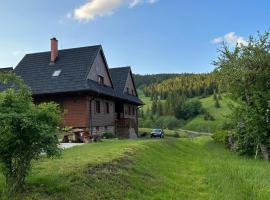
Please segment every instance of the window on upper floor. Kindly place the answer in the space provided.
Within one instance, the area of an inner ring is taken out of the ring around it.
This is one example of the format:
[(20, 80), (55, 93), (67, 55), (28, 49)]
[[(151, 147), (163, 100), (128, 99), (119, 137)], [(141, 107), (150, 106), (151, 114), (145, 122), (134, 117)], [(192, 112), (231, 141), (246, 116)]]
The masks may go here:
[(96, 113), (100, 113), (100, 109), (101, 111), (100, 106), (100, 101), (96, 101), (95, 103)]
[(135, 115), (135, 109), (136, 108), (132, 107), (132, 115)]
[(132, 95), (134, 95), (134, 90), (132, 88)]
[(100, 75), (98, 75), (98, 83), (102, 85), (104, 84), (104, 77)]
[(126, 91), (128, 95), (129, 93), (129, 88), (127, 86)]

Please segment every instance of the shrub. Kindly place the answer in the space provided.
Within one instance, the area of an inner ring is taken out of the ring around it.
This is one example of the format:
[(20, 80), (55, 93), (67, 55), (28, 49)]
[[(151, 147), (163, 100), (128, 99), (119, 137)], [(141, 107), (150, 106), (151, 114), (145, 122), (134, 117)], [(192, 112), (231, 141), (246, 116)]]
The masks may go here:
[(222, 144), (227, 144), (227, 141), (228, 135), (227, 131), (221, 130), (220, 130), (216, 132), (212, 135), (212, 139), (213, 138), (215, 142)]
[(0, 74), (0, 84), (6, 84), (12, 87), (0, 93), (0, 159), (2, 170), (4, 174), (9, 193), (13, 193), (23, 188), (26, 176), (28, 175), (31, 169), (31, 165), (32, 161), (38, 159), (43, 152), (49, 157), (53, 157), (59, 155), (60, 151), (58, 147), (58, 140), (56, 135), (57, 127), (61, 119), (59, 106), (51, 102), (38, 105), (35, 105), (32, 100), (31, 93), (28, 88), (24, 85), (23, 81), (14, 74)]
[(207, 111), (205, 111), (204, 118), (204, 120), (214, 121), (216, 119)]
[(116, 138), (115, 134), (111, 132), (103, 132), (102, 134), (102, 138), (109, 139)]
[(172, 137), (179, 138), (180, 138), (180, 134), (177, 132), (175, 132), (172, 136)]
[(200, 101), (196, 99), (192, 99), (185, 102), (183, 106), (178, 108), (177, 109), (175, 112), (175, 116), (179, 119), (184, 119), (186, 120), (194, 117), (202, 113), (203, 113), (203, 109), (202, 105)]
[(173, 129), (179, 126), (179, 121), (174, 117), (169, 117), (164, 120), (164, 125), (165, 123), (166, 128), (171, 129)]
[(183, 138), (189, 138), (189, 134), (187, 132), (183, 131), (182, 133), (181, 131), (180, 137)]
[(144, 132), (140, 134), (140, 137), (146, 137), (148, 135), (147, 132)]
[(150, 127), (153, 127), (153, 123), (154, 124), (152, 120), (151, 119), (148, 119), (144, 120), (144, 121), (141, 125), (141, 127), (148, 127), (146, 128)]

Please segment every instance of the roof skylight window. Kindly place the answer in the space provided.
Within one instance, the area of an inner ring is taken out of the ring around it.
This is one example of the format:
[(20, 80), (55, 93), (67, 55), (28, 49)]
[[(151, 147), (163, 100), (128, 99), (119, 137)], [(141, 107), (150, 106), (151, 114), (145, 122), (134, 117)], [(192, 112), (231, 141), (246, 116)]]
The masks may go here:
[(53, 77), (57, 77), (61, 74), (61, 70), (55, 70), (53, 74), (52, 75)]

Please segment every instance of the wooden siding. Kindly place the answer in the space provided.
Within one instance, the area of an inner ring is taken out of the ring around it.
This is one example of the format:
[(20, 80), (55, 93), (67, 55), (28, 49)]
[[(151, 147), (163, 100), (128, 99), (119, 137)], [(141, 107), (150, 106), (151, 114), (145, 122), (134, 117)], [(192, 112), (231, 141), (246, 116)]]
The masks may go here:
[(64, 113), (64, 124), (65, 126), (78, 127), (85, 128), (89, 126), (89, 112), (88, 101), (86, 96), (83, 96), (79, 97), (66, 97), (63, 103)]
[(88, 77), (91, 80), (98, 82), (98, 75), (100, 75), (104, 77), (104, 84), (108, 86), (112, 87), (112, 84), (110, 79), (109, 76), (107, 68), (103, 58), (101, 54), (101, 52), (100, 51), (96, 58), (93, 64), (89, 74)]
[[(99, 98), (95, 98), (92, 102), (91, 109), (92, 107), (92, 125), (93, 127), (100, 126), (114, 126), (115, 122), (115, 116), (116, 118), (115, 109), (115, 103), (112, 101)], [(100, 101), (100, 113), (97, 113), (96, 110), (96, 101)], [(106, 102), (109, 103), (109, 113), (106, 112)]]
[(64, 116), (63, 123), (62, 121), (61, 126), (67, 126), (74, 127), (87, 128), (89, 125), (89, 106), (87, 98), (87, 96), (85, 95), (74, 94), (72, 95), (51, 96), (34, 97), (34, 102), (38, 104), (44, 102), (54, 102), (59, 104)]
[[(137, 107), (131, 104), (124, 104), (124, 118), (135, 119), (137, 123), (137, 112), (136, 114), (137, 110)], [(133, 108), (135, 112), (133, 116)], [(129, 107), (130, 109), (130, 115), (129, 112)]]
[(133, 95), (136, 96), (135, 86), (134, 85), (131, 77), (131, 73), (129, 73), (127, 78), (125, 87), (124, 92), (127, 92), (127, 87), (130, 95), (131, 93), (132, 95), (132, 91), (133, 91)]

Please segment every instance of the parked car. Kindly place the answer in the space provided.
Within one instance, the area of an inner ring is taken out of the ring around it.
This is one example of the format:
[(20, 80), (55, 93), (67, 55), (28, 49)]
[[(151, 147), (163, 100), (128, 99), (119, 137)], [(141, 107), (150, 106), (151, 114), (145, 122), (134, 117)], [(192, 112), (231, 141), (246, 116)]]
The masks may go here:
[(164, 131), (161, 129), (153, 129), (151, 132), (151, 138), (155, 137), (164, 138)]

